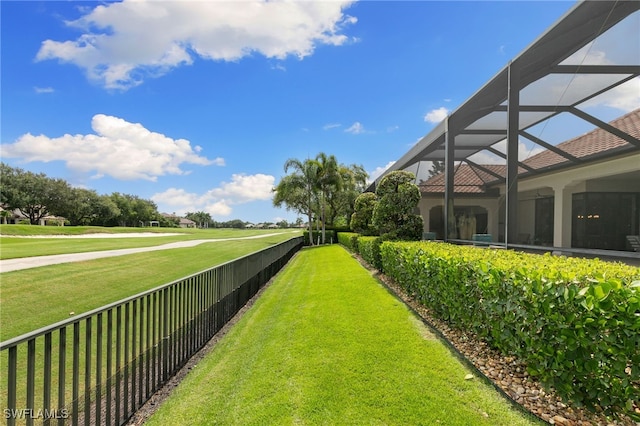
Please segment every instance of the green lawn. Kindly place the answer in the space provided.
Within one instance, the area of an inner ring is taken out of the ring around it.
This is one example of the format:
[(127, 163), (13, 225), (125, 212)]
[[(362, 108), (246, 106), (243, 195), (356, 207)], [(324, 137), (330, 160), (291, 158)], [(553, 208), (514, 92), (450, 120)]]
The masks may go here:
[(5, 235), (32, 235), (36, 236), (43, 235), (77, 235), (99, 233), (120, 233), (143, 232), (155, 232), (164, 233), (168, 232), (185, 233), (185, 234), (202, 231), (194, 228), (171, 228), (149, 227), (144, 228), (138, 227), (112, 227), (90, 226), (45, 226), (22, 224), (0, 224), (0, 234)]
[(301, 251), (246, 314), (184, 380), (147, 424), (153, 425), (176, 424), (195, 424), (208, 425), (295, 424), (476, 425), (525, 425), (538, 423), (514, 409), (494, 389), (478, 379), (464, 380), (470, 371), (398, 300), (383, 287), (340, 246), (328, 246)]
[[(297, 232), (289, 229), (279, 230), (248, 230), (226, 229), (206, 229), (208, 230), (162, 228), (162, 232), (157, 232), (157, 228), (153, 228), (154, 233), (176, 233), (180, 235), (172, 235), (137, 238), (133, 237), (113, 238), (63, 238), (64, 236), (100, 233), (106, 233), (111, 230), (115, 230), (119, 232), (108, 232), (114, 234), (124, 234), (134, 232), (151, 232), (151, 228), (105, 228), (87, 227), (47, 227), (20, 225), (0, 225), (0, 259), (9, 259), (59, 254), (88, 252), (95, 251), (154, 246), (179, 241), (202, 239), (215, 239), (238, 238), (284, 232), (288, 235), (293, 235)], [(32, 234), (34, 228), (39, 228), (41, 236), (46, 234), (47, 238), (20, 238), (24, 236), (37, 236)], [(62, 238), (50, 238), (58, 235)], [(59, 232), (51, 233), (50, 229)], [(301, 235), (300, 230), (296, 233)]]
[[(5, 340), (50, 324), (69, 318), (71, 312), (79, 314), (105, 305), (259, 250), (296, 236), (287, 232), (278, 235), (256, 239), (206, 243), (193, 247), (150, 252), (79, 262), (48, 266), (1, 274), (0, 308), (0, 341)], [(236, 236), (248, 236), (237, 232)]]

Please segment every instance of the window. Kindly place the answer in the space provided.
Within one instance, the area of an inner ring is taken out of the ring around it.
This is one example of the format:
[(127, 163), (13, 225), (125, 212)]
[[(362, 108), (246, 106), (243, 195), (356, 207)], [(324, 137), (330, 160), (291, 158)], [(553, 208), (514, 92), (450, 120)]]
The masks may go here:
[(626, 250), (626, 235), (639, 235), (639, 209), (638, 202), (640, 194), (636, 193), (619, 193), (592, 192), (575, 194), (572, 201), (572, 246), (578, 248), (586, 248), (620, 250)]

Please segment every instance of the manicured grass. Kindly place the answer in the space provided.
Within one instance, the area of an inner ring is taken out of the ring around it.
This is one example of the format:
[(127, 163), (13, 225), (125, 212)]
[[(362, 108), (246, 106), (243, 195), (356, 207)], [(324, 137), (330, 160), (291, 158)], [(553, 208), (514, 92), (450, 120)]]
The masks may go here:
[[(160, 236), (137, 238), (133, 237), (113, 238), (63, 238), (61, 236), (78, 235), (85, 233), (108, 233), (104, 230), (119, 230), (126, 229), (130, 232), (149, 232), (149, 228), (99, 228), (100, 232), (95, 231), (95, 227), (78, 227), (90, 232), (60, 234), (61, 238), (50, 238), (56, 234), (42, 233), (37, 235), (47, 235), (47, 238), (24, 238), (2, 235), (0, 237), (0, 259), (8, 259), (59, 254), (87, 252), (138, 247), (149, 247), (173, 242), (200, 239), (212, 239), (239, 238), (283, 232), (293, 236), (296, 231), (288, 229), (280, 230), (241, 230), (227, 229), (193, 230), (188, 233), (168, 228), (163, 228), (164, 233), (179, 233), (179, 235)], [(34, 227), (43, 230), (47, 230), (53, 227), (28, 226), (24, 225), (12, 225), (18, 227), (25, 228), (30, 232)], [(25, 236), (30, 234), (13, 230), (14, 235)], [(74, 227), (54, 227), (61, 229), (77, 231)], [(1, 233), (10, 228), (5, 228), (9, 225), (4, 225), (0, 232)], [(127, 232), (113, 232), (113, 234), (124, 234)]]
[(1, 274), (2, 288), (0, 295), (0, 341), (5, 340), (50, 324), (69, 318), (71, 312), (79, 314), (189, 275), (292, 238), (293, 234), (285, 233), (257, 239), (205, 243), (195, 247), (158, 251), (80, 262), (61, 264), (5, 273)]
[(111, 227), (89, 226), (45, 226), (22, 224), (0, 224), (0, 234), (5, 235), (77, 235), (99, 233), (120, 233), (143, 232), (158, 232), (163, 233), (170, 232), (183, 233), (187, 234), (200, 231), (202, 230), (191, 228), (170, 228), (148, 227), (143, 228), (139, 227)]
[(397, 299), (389, 293), (340, 246), (327, 246), (301, 251), (243, 317), (186, 378), (149, 421), (150, 425), (179, 424), (214, 424), (237, 425), (268, 424), (327, 424), (522, 425), (538, 423), (513, 408), (494, 389), (478, 379), (464, 380), (470, 371)]

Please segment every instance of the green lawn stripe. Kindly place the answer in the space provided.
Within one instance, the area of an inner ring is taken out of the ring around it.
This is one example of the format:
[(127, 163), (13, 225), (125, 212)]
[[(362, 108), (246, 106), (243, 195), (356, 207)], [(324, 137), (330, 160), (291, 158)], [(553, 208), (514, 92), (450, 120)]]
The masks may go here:
[(1, 274), (2, 286), (0, 294), (0, 337), (2, 341), (68, 318), (71, 312), (78, 314), (94, 309), (256, 251), (292, 238), (293, 234), (286, 233), (258, 239), (228, 241), (223, 243), (207, 243), (194, 247), (157, 251), (88, 261), (61, 264), (5, 273)]
[(201, 361), (154, 416), (148, 424), (223, 424), (227, 425), (276, 424), (378, 424), (515, 425), (534, 424), (530, 419), (511, 407), (494, 389), (479, 380), (465, 380), (468, 371), (439, 340), (435, 339), (404, 305), (389, 293), (340, 246), (302, 250), (255, 304), (205, 359)]
[[(175, 235), (144, 237), (137, 237), (107, 238), (100, 237), (90, 238), (67, 238), (78, 234), (72, 233), (59, 235), (51, 234), (43, 234), (47, 238), (23, 238), (26, 234), (20, 234), (16, 236), (1, 234), (0, 239), (0, 259), (10, 259), (39, 256), (120, 249), (157, 246), (172, 242), (207, 239), (243, 238), (253, 236), (266, 235), (281, 232), (291, 236), (300, 235), (300, 231), (296, 234), (291, 230), (250, 230), (213, 229), (209, 230), (194, 230), (198, 232), (182, 233)], [(165, 233), (175, 233), (172, 229), (164, 228)], [(10, 229), (6, 225), (0, 232)], [(119, 236), (126, 233), (112, 233)], [(38, 227), (43, 230), (47, 227)], [(143, 229), (144, 233), (149, 231)], [(74, 229), (70, 227), (65, 229)]]

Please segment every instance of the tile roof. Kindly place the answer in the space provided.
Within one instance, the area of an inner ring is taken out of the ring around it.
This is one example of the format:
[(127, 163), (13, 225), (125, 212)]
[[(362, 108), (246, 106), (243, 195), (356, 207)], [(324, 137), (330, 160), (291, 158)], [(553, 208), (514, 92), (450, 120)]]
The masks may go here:
[[(585, 160), (594, 155), (615, 150), (622, 150), (634, 146), (628, 142), (601, 128), (597, 128), (583, 135), (561, 143), (555, 146), (558, 148), (577, 158)], [(640, 140), (640, 108), (608, 123), (620, 130)], [(535, 169), (542, 169), (564, 163), (569, 163), (568, 159), (548, 150), (542, 152), (527, 159), (523, 163)]]
[[(454, 174), (454, 193), (477, 194), (481, 194), (486, 192), (486, 185), (497, 180), (494, 176), (478, 168), (473, 167), (467, 164), (461, 164), (456, 167)], [(421, 183), (420, 188), (422, 193), (443, 193), (445, 186), (445, 173), (441, 173)], [(483, 167), (502, 176), (506, 176), (506, 165), (485, 165)]]
[[(600, 128), (596, 129), (580, 136), (558, 144), (556, 147), (579, 159), (588, 160), (592, 157), (603, 153), (623, 151), (633, 148), (632, 144)], [(456, 167), (454, 178), (454, 193), (469, 194), (485, 194), (489, 184), (498, 182), (494, 176), (468, 164), (462, 164)], [(525, 165), (537, 170), (542, 170), (555, 166), (569, 166), (573, 164), (570, 160), (552, 151), (546, 150), (523, 161)], [(640, 139), (640, 108), (608, 123), (635, 138)], [(422, 193), (444, 193), (444, 172), (424, 181), (419, 185)], [(483, 165), (484, 168), (488, 169), (501, 176), (506, 176), (506, 165)], [(520, 173), (524, 172), (524, 169), (520, 168)]]

